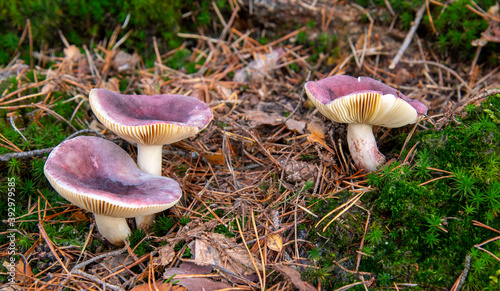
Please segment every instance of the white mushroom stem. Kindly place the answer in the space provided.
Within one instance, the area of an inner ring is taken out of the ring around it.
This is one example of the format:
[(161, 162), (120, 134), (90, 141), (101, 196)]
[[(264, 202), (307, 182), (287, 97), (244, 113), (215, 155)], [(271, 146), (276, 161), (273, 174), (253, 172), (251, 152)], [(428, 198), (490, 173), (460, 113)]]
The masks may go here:
[(94, 215), (99, 232), (110, 242), (115, 245), (121, 245), (125, 239), (129, 236), (131, 232), (129, 228), (125, 218), (118, 218), (94, 214)]
[(362, 169), (367, 172), (371, 172), (377, 170), (377, 168), (385, 163), (385, 156), (379, 152), (372, 129), (373, 126), (368, 124), (362, 124), (352, 123), (348, 125), (347, 134), (348, 144), (352, 158), (356, 166), (360, 169)]
[[(162, 151), (163, 145), (143, 145), (137, 144), (137, 159), (138, 167), (143, 171), (154, 175), (161, 176), (162, 174)], [(155, 213), (151, 215), (139, 216), (135, 218), (137, 227), (142, 229), (149, 228), (153, 223), (156, 216)]]
[(146, 229), (150, 228), (153, 224), (156, 217), (156, 214), (153, 214), (149, 215), (139, 216), (135, 217), (136, 225), (138, 228), (142, 229)]
[(139, 168), (143, 171), (153, 175), (162, 176), (162, 151), (163, 145), (143, 145), (137, 144), (137, 163)]

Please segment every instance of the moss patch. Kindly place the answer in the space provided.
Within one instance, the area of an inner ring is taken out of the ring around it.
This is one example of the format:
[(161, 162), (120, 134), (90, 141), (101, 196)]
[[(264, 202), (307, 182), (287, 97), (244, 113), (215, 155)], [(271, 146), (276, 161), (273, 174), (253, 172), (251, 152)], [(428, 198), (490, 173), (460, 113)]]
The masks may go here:
[[(429, 129), (416, 134), (407, 148), (417, 144), (414, 152), (405, 151), (402, 156), (413, 155), (410, 164), (394, 163), (377, 173), (369, 175), (368, 182), (378, 190), (365, 194), (362, 200), (372, 212), (362, 251), (364, 254), (359, 267), (360, 271), (375, 274), (375, 287), (389, 287), (396, 283), (410, 282), (417, 285), (411, 290), (434, 290), (451, 287), (464, 269), (467, 253), (471, 256), (470, 271), (463, 288), (471, 290), (495, 290), (499, 287), (497, 277), (500, 263), (487, 253), (477, 249), (476, 245), (495, 237), (496, 233), (473, 224), (476, 220), (495, 228), (499, 226), (500, 196), (500, 128), (497, 118), (500, 114), (500, 95), (489, 97), (481, 106), (468, 105), (464, 118), (458, 118), (442, 130)], [(310, 239), (316, 246), (309, 255), (319, 269), (311, 269), (304, 275), (313, 281), (336, 282), (331, 284), (334, 289), (360, 280), (332, 263), (332, 259), (338, 261), (343, 259), (341, 265), (350, 270), (354, 268), (367, 214), (360, 211), (344, 215), (345, 221), (335, 222), (323, 233), (313, 229)], [(348, 197), (342, 193), (339, 199), (315, 207), (315, 213), (327, 213)], [(496, 240), (482, 247), (500, 257), (500, 243)], [(395, 152), (402, 147), (403, 140), (394, 145)]]

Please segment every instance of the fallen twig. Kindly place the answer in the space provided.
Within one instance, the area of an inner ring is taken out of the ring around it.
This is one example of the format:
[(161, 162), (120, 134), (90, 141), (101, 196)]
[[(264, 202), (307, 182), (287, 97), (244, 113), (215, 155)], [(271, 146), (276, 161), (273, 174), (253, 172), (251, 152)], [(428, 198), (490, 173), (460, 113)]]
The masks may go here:
[(406, 36), (404, 41), (398, 52), (394, 58), (389, 66), (389, 69), (394, 69), (399, 62), (400, 59), (410, 44), (422, 19), (424, 13), (426, 9), (426, 4), (423, 4), (417, 12), (412, 26), (410, 30)]
[(469, 252), (466, 256), (464, 269), (457, 280), (453, 286), (452, 285), (451, 291), (459, 291), (462, 287), (466, 280), (470, 267), (471, 254), (470, 256)]
[[(7, 161), (13, 158), (15, 158), (24, 159), (43, 155), (51, 152), (54, 148), (55, 147), (52, 147), (48, 148), (29, 151), (25, 152), (11, 153), (0, 155), (0, 161)], [(90, 129), (83, 129), (73, 133), (63, 140), (64, 141), (71, 139), (81, 134), (90, 133), (94, 134), (102, 138), (106, 139), (106, 137), (100, 133), (94, 130)]]
[(87, 279), (99, 284), (104, 287), (104, 289), (108, 288), (112, 290), (122, 291), (126, 291), (125, 290), (118, 286), (117, 286), (107, 283), (103, 280), (98, 277), (84, 272), (80, 270), (75, 270), (73, 273), (73, 274), (81, 276)]

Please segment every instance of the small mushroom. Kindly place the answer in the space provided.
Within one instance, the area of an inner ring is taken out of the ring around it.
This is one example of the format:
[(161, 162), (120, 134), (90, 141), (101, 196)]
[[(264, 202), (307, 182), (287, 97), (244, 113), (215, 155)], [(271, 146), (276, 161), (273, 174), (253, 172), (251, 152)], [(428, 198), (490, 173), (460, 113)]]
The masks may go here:
[[(137, 162), (140, 169), (151, 174), (162, 176), (162, 147), (166, 144), (170, 144), (195, 135), (208, 125), (213, 117), (212, 109), (201, 101), (195, 98), (181, 95), (124, 95), (104, 89), (91, 89), (89, 96), (89, 101), (92, 109), (98, 120), (117, 135), (130, 142), (137, 144)], [(141, 227), (149, 227), (153, 222), (154, 216), (136, 217), (136, 224)]]
[(119, 146), (102, 138), (81, 136), (63, 142), (53, 149), (46, 161), (44, 168), (45, 175), (52, 186), (59, 194), (72, 203), (93, 213), (99, 231), (107, 240), (116, 245), (120, 244), (131, 233), (125, 218), (157, 213), (172, 207), (180, 199), (182, 192), (177, 182), (170, 178), (149, 174), (139, 169), (131, 157)]
[(357, 167), (367, 172), (375, 171), (380, 166), (385, 163), (385, 156), (379, 152), (372, 129), (374, 125), (392, 128), (400, 127), (417, 122), (419, 117), (427, 113), (427, 108), (423, 103), (409, 98), (393, 88), (369, 77), (361, 77), (357, 78), (345, 75), (337, 75), (317, 81), (310, 81), (305, 84), (305, 90), (309, 98), (322, 114), (333, 121), (340, 123), (348, 123), (348, 144), (353, 161)]

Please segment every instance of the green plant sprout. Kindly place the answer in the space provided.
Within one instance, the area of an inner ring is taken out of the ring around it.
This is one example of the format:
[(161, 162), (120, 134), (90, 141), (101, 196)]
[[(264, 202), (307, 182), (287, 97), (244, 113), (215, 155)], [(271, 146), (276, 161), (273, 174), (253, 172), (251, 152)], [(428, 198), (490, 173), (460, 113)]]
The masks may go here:
[(488, 114), (488, 115), (495, 123), (499, 124), (500, 122), (500, 120), (495, 114), (492, 110), (488, 109), (484, 109), (484, 112)]

